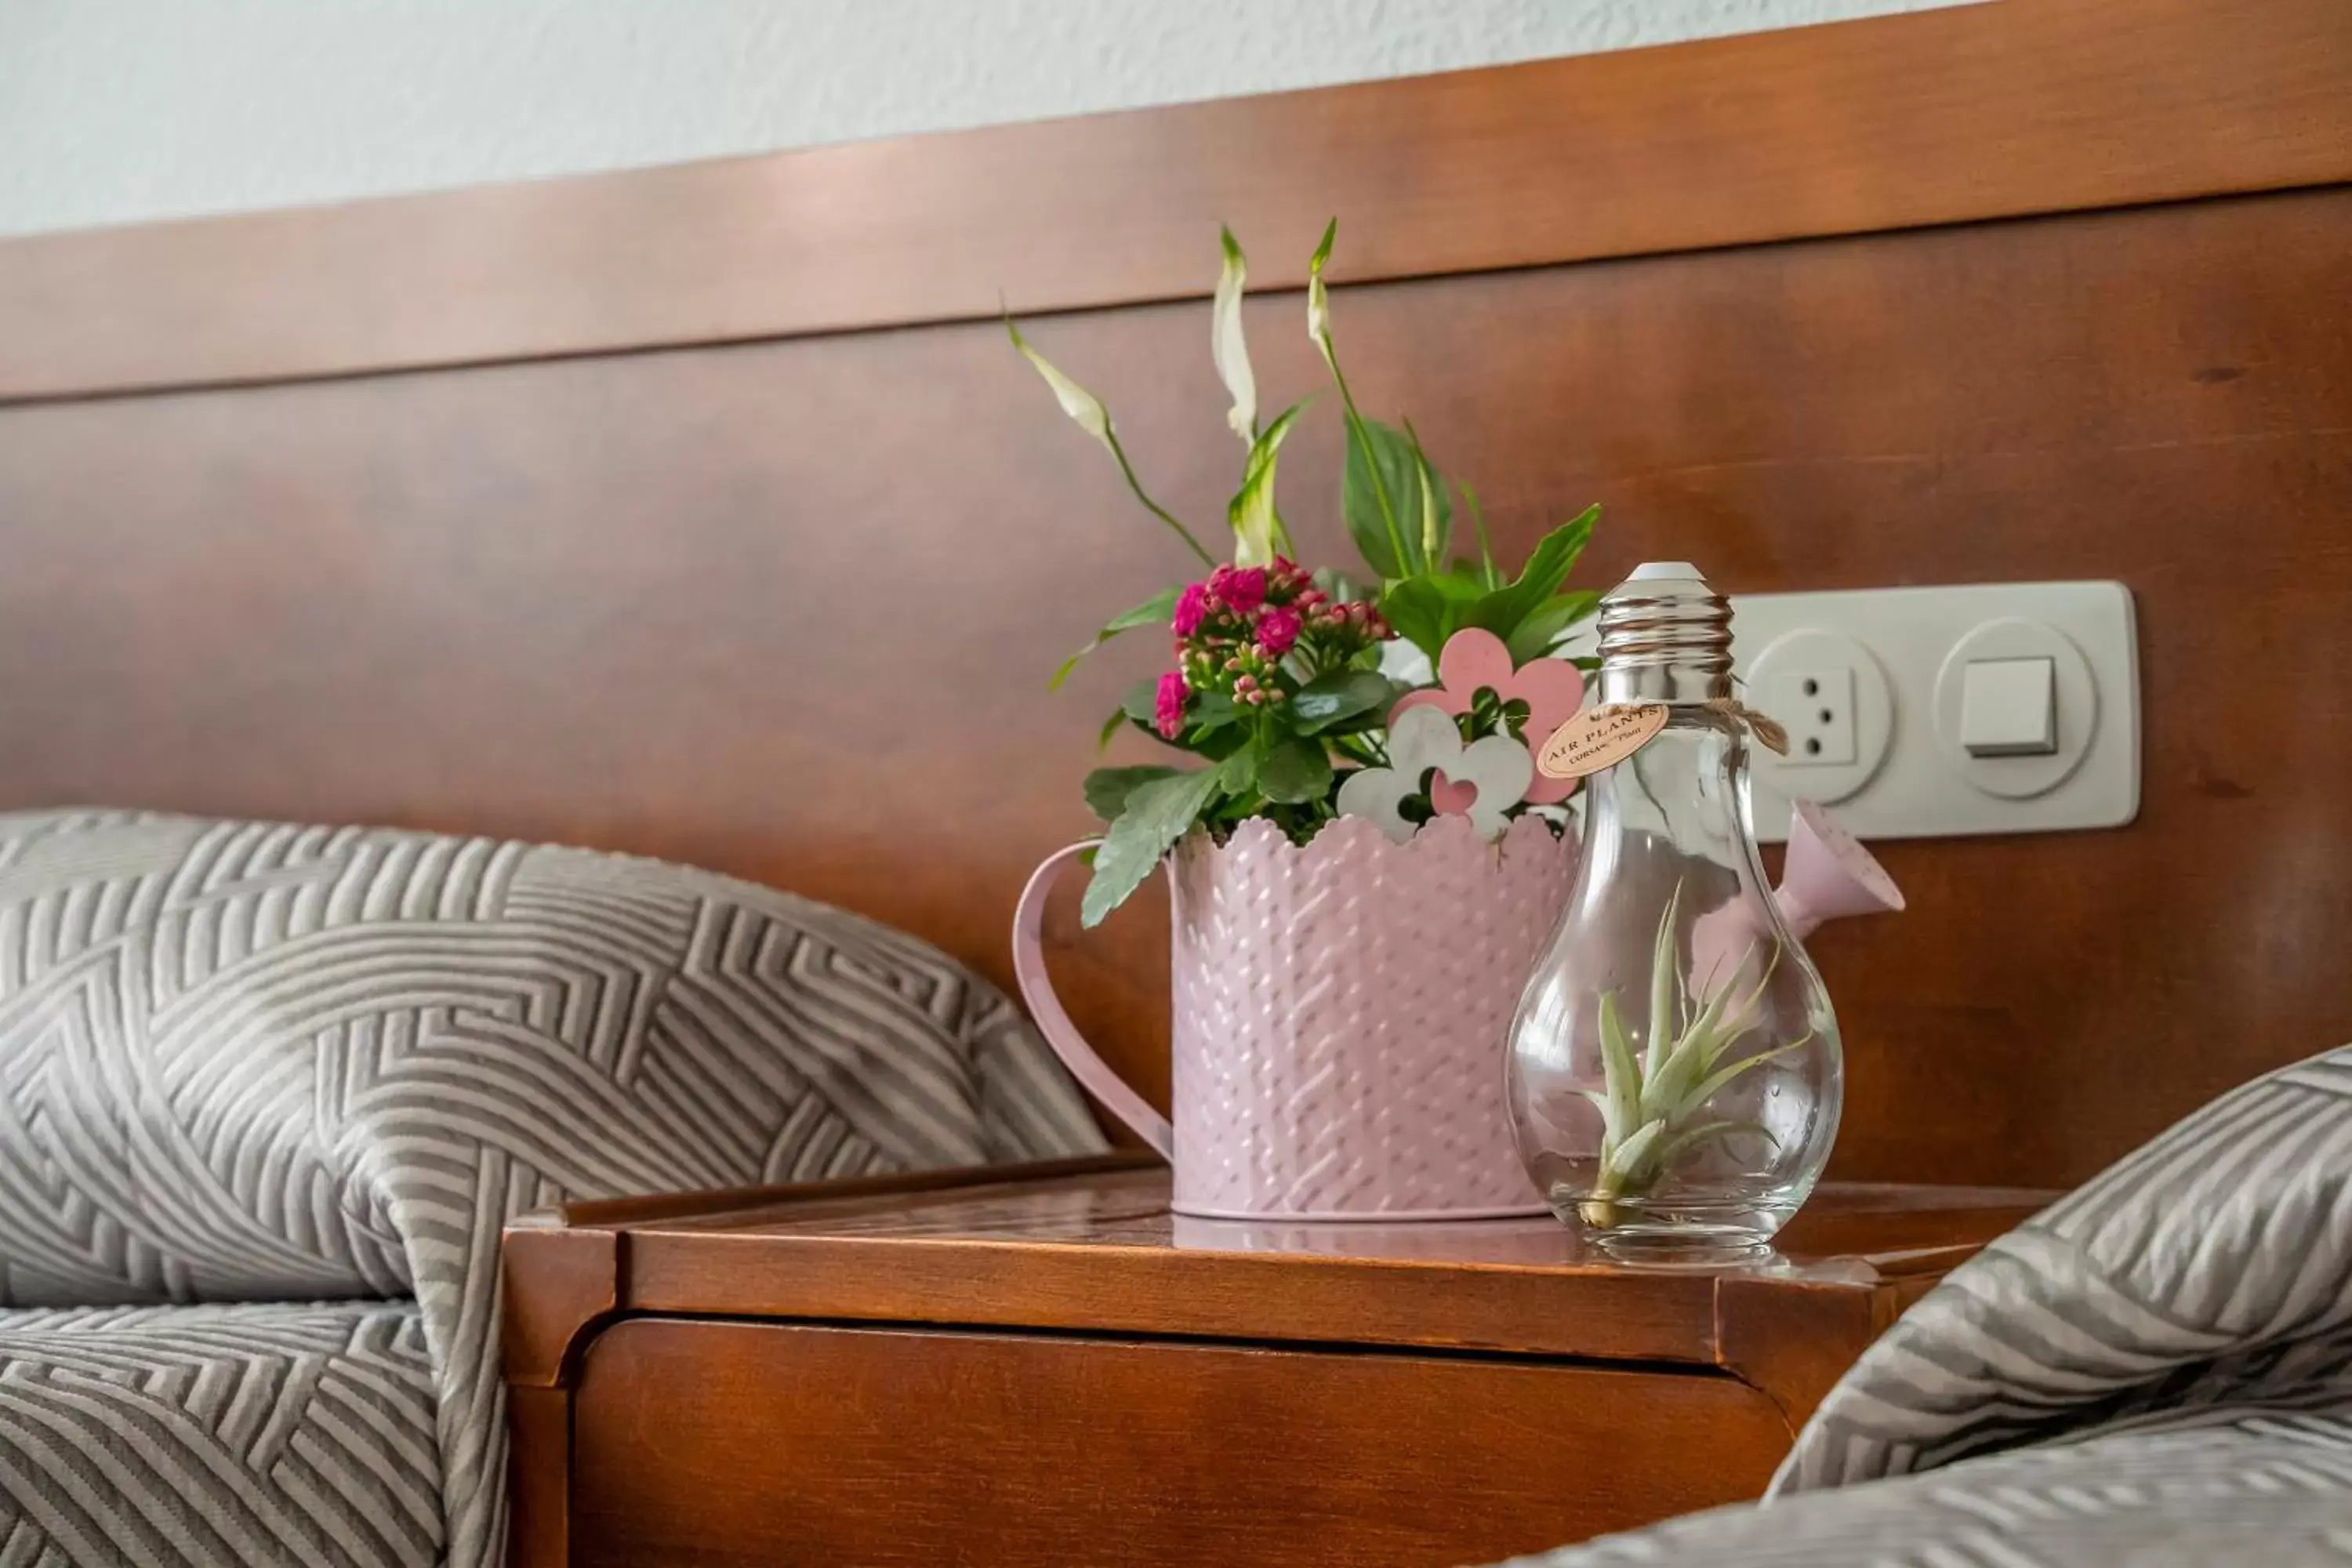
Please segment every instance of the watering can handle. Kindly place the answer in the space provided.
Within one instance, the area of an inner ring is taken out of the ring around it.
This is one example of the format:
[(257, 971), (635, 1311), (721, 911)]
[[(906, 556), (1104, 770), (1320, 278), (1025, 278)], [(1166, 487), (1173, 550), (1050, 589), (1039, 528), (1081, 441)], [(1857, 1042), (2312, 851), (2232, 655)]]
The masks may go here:
[(1013, 967), (1020, 991), (1043, 1037), (1078, 1082), (1115, 1116), (1165, 1160), (1173, 1159), (1173, 1136), (1171, 1122), (1115, 1073), (1076, 1030), (1052, 988), (1042, 948), (1042, 922), (1047, 895), (1066, 868), (1100, 841), (1087, 840), (1059, 850), (1039, 865), (1025, 886), (1016, 908), (1013, 936)]

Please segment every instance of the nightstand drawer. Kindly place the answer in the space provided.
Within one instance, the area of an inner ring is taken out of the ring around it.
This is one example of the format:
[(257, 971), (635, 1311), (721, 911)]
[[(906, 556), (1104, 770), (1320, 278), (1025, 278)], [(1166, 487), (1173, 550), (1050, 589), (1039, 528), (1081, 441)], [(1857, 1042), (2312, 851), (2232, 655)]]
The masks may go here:
[(1448, 1563), (1494, 1559), (1757, 1494), (1791, 1437), (1771, 1401), (1728, 1375), (1494, 1356), (1447, 1356), (998, 1333), (637, 1318), (610, 1327), (589, 1346), (574, 1403), (571, 1505), (574, 1562), (592, 1564), (865, 1563)]

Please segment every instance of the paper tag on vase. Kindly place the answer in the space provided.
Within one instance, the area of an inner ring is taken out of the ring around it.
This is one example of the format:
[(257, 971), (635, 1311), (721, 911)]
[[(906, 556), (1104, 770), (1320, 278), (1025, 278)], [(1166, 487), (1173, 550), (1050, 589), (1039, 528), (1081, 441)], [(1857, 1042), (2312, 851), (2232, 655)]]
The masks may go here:
[(1635, 702), (1606, 705), (1579, 711), (1560, 725), (1540, 749), (1537, 760), (1538, 770), (1546, 776), (1558, 779), (1580, 778), (1598, 773), (1632, 756), (1663, 730), (1669, 717), (1669, 705), (1663, 702)]

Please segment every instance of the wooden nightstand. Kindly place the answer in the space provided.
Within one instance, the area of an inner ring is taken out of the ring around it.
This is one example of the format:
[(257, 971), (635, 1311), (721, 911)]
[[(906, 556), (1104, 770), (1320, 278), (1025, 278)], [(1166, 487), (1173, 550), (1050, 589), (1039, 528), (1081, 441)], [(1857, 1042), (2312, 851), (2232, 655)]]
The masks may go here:
[(1441, 1563), (1490, 1560), (1756, 1494), (1817, 1400), (1863, 1348), (1944, 1272), (2046, 1201), (2031, 1191), (1826, 1186), (1784, 1236), (1781, 1260), (1742, 1269), (1640, 1270), (1598, 1262), (1550, 1220), (1405, 1226), (1237, 1225), (1171, 1216), (1165, 1170), (1118, 1159), (572, 1207), (525, 1220), (507, 1232), (506, 1373), (513, 1406), (516, 1567), (663, 1563)]

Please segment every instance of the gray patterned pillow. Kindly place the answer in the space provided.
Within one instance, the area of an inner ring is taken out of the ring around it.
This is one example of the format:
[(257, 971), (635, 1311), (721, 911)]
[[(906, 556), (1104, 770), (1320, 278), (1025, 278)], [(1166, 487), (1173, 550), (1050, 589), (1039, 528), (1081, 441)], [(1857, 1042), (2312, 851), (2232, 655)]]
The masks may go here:
[(405, 832), (226, 822), (125, 813), (0, 814), (0, 1305), (416, 1295), (435, 1352), (453, 1563), (471, 1562), (493, 1542), (499, 1384), (490, 1363), (499, 1226), (512, 1214), (565, 1197), (707, 1187), (1091, 1152), (1104, 1146), (1081, 1099), (1003, 995), (923, 942), (837, 910), (709, 873), (585, 851)]
[(2002, 1237), (1946, 1278), (1864, 1352), (1809, 1420), (1775, 1479), (1769, 1503), (1713, 1510), (1527, 1561), (1529, 1568), (1675, 1563), (1681, 1568), (1874, 1568), (1891, 1563), (2014, 1568), (2345, 1564), (2352, 1540), (2352, 1045), (2269, 1073), (2217, 1099)]

